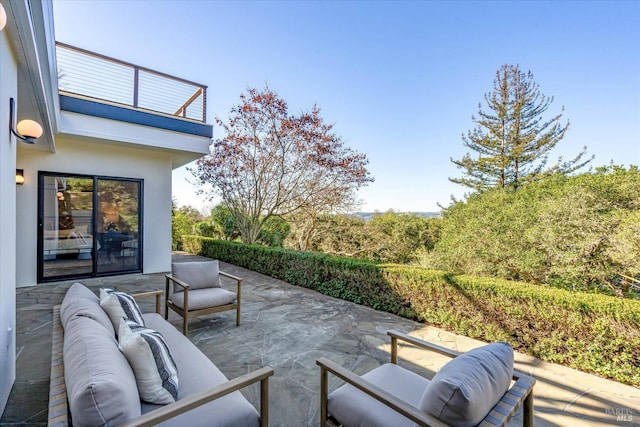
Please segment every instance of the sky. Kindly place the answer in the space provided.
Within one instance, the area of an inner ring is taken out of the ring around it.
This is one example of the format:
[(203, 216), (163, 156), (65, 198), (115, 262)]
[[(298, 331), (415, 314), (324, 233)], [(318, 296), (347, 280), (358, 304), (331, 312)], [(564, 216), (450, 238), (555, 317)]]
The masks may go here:
[[(586, 145), (588, 156), (594, 155), (593, 167), (611, 164), (640, 166), (640, 2), (628, 1), (313, 1), (53, 0), (56, 40), (207, 85), (207, 122), (213, 124), (216, 117), (226, 119), (232, 106), (239, 103), (239, 97), (248, 87), (262, 88), (266, 85), (287, 101), (291, 114), (319, 107), (324, 119), (349, 147), (368, 156), (368, 168), (375, 181), (359, 191), (360, 211), (433, 212), (464, 196), (466, 189), (448, 180), (462, 175), (450, 159), (460, 159), (466, 152), (461, 136), (475, 127), (471, 117), (492, 87), (496, 71), (502, 64), (518, 64), (523, 71), (531, 71), (542, 93), (555, 99), (544, 117), (549, 118), (562, 112), (562, 123), (571, 122), (567, 134), (551, 154), (549, 163), (575, 157)], [(184, 167), (173, 171), (173, 194), (179, 205), (190, 205), (205, 213), (220, 200), (197, 195), (193, 177)], [(223, 134), (214, 126), (214, 140)]]

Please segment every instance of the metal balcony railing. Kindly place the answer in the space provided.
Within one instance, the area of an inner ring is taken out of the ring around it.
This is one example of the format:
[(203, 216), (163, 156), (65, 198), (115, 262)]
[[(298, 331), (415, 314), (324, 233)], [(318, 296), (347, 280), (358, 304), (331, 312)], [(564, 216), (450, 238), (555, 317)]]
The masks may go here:
[(189, 119), (206, 123), (206, 86), (92, 52), (62, 43), (56, 42), (59, 88), (61, 94), (88, 98), (104, 102), (113, 103), (137, 109)]

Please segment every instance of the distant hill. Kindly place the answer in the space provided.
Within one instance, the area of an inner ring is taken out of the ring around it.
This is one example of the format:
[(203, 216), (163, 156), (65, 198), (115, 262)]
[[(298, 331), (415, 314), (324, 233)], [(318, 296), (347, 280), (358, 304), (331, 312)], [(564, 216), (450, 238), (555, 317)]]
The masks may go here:
[[(421, 217), (429, 218), (436, 217), (440, 217), (440, 212), (393, 212), (399, 214), (412, 214)], [(378, 214), (382, 214), (385, 212), (355, 212), (350, 215), (360, 218), (365, 221), (368, 221), (372, 219), (374, 215)]]

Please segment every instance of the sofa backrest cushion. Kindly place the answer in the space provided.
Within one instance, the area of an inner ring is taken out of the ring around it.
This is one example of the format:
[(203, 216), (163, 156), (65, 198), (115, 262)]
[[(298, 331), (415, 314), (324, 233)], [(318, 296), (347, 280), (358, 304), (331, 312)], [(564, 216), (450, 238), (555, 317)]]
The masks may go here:
[(100, 305), (108, 315), (112, 323), (114, 329), (117, 333), (120, 323), (123, 318), (128, 321), (134, 322), (144, 327), (144, 320), (140, 309), (134, 298), (130, 295), (123, 292), (117, 292), (111, 289), (104, 289), (100, 288)]
[(107, 426), (118, 425), (141, 414), (140, 401), (133, 372), (126, 358), (119, 350), (114, 336), (92, 319), (80, 316), (76, 316), (69, 321), (65, 329), (63, 353), (67, 394), (72, 420), (74, 426)]
[(478, 425), (507, 391), (513, 376), (514, 357), (512, 348), (508, 343), (498, 342), (474, 349), (455, 358), (445, 365), (434, 377), (427, 387), (420, 402), (419, 409), (435, 417), (448, 424), (462, 427)]
[(170, 350), (163, 336), (157, 331), (123, 320), (120, 323), (118, 336), (119, 348), (126, 357), (133, 370), (138, 390), (141, 400), (151, 403), (160, 404), (172, 403), (177, 400), (179, 384), (177, 367)]
[(66, 330), (68, 322), (75, 316), (80, 316), (90, 318), (102, 325), (115, 337), (115, 330), (111, 321), (105, 311), (101, 308), (98, 296), (92, 291), (80, 283), (74, 283), (68, 290), (64, 298), (60, 308), (60, 315), (62, 326)]
[[(177, 263), (172, 263), (172, 275), (188, 284), (190, 289), (197, 289), (217, 287), (221, 287), (221, 283), (219, 273), (219, 264), (217, 259), (212, 261)], [(180, 287), (174, 285), (174, 292), (180, 292), (184, 290)]]

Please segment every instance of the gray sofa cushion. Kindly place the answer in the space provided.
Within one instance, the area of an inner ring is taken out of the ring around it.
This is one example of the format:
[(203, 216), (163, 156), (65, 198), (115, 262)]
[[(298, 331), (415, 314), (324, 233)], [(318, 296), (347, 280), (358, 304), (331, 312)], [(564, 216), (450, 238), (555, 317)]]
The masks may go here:
[(123, 319), (120, 323), (118, 336), (119, 348), (126, 357), (134, 372), (139, 394), (142, 400), (150, 403), (165, 404), (174, 402), (178, 395), (178, 371), (170, 350), (162, 335), (158, 332), (132, 322), (128, 322)]
[(474, 349), (457, 357), (448, 363), (438, 372), (424, 392), (419, 405), (420, 409), (448, 424), (462, 427), (469, 426), (474, 426), (480, 423), (483, 419), (507, 391), (513, 376), (514, 355), (511, 347), (508, 343), (499, 342)]
[[(200, 289), (204, 288), (221, 287), (221, 283), (219, 273), (219, 264), (217, 260), (212, 260), (212, 261), (177, 263), (172, 263), (172, 275), (188, 284), (190, 290)], [(174, 292), (180, 291), (183, 289), (178, 286), (174, 286)]]
[(122, 319), (136, 323), (142, 326), (145, 326), (141, 311), (134, 298), (130, 295), (123, 292), (117, 292), (111, 289), (100, 289), (100, 305), (107, 314), (111, 321), (114, 329), (117, 332)]
[[(345, 384), (330, 394), (328, 401), (328, 412), (342, 424), (351, 427), (357, 426), (378, 427), (414, 427), (414, 423), (390, 408), (352, 386)], [(363, 375), (363, 378), (398, 398), (417, 408), (422, 394), (429, 384), (429, 380), (394, 364), (387, 363)]]
[[(188, 338), (184, 336), (172, 325), (164, 320), (158, 313), (144, 313), (146, 326), (162, 333), (171, 350), (178, 368), (180, 381), (178, 395), (179, 399), (208, 389), (214, 386), (227, 382), (227, 378)], [(202, 427), (214, 425), (218, 427), (235, 427), (239, 426), (254, 427), (259, 426), (259, 415), (257, 411), (243, 396), (240, 392), (235, 392), (162, 423), (158, 426), (195, 427)], [(142, 403), (142, 412), (146, 413), (162, 406)]]
[(67, 329), (67, 323), (75, 316), (80, 316), (90, 318), (94, 320), (103, 326), (115, 337), (115, 330), (108, 316), (101, 307), (99, 299), (95, 293), (80, 283), (74, 283), (68, 290), (64, 298), (60, 308), (60, 317), (63, 328)]
[[(206, 289), (189, 290), (188, 296), (188, 305), (190, 311), (230, 304), (237, 300), (237, 295), (233, 292), (220, 288), (210, 288)], [(170, 300), (179, 307), (184, 309), (184, 292), (178, 292), (171, 295)]]
[(118, 348), (114, 335), (91, 318), (76, 316), (69, 320), (65, 329), (63, 353), (67, 394), (72, 420), (74, 426), (108, 426), (117, 425), (140, 415), (140, 402), (134, 376), (129, 364)]

